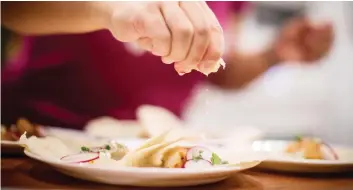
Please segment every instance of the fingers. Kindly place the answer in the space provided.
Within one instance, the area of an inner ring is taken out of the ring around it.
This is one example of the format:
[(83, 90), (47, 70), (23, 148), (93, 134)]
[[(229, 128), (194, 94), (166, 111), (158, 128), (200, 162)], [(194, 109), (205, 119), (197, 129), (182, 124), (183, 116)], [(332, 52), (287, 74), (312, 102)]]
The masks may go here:
[(181, 8), (185, 13), (189, 19), (193, 26), (194, 32), (193, 39), (187, 56), (185, 60), (176, 63), (175, 67), (178, 71), (178, 69), (183, 68), (185, 73), (191, 72), (192, 69), (198, 69), (203, 72), (202, 68), (198, 68), (198, 64), (202, 61), (204, 55), (207, 50), (210, 40), (211, 36), (209, 24), (206, 18), (207, 18), (200, 3), (196, 2), (181, 2), (180, 5)]
[(217, 72), (220, 65), (225, 66), (225, 64), (221, 57), (223, 53), (225, 48), (224, 39), (222, 28), (213, 12), (211, 10), (207, 5), (206, 2), (200, 2), (202, 6), (205, 13), (210, 20), (210, 40), (208, 48), (199, 66), (200, 69), (207, 72), (208, 74), (212, 72)]
[(169, 29), (171, 32), (172, 38), (171, 49), (170, 54), (162, 58), (162, 62), (169, 64), (173, 62), (178, 62), (183, 60), (187, 57), (191, 44), (193, 37), (193, 26), (186, 15), (183, 11), (179, 6), (178, 2), (163, 2), (161, 7), (162, 13)]
[(292, 20), (287, 24), (284, 27), (281, 34), (281, 37), (283, 41), (292, 42), (299, 42), (302, 38), (303, 40), (303, 35), (305, 35), (307, 30), (309, 29), (309, 24), (306, 18), (297, 18)]
[(316, 26), (317, 25), (312, 25), (311, 30), (309, 31), (305, 41), (305, 45), (310, 54), (307, 56), (308, 61), (313, 61), (321, 58), (325, 55), (326, 55), (330, 48), (333, 42), (333, 28), (331, 24), (323, 24)]
[[(168, 28), (164, 19), (161, 11), (158, 6), (148, 6), (139, 13), (135, 17), (130, 23), (130, 25), (133, 25), (135, 32), (133, 33), (137, 33), (137, 39), (135, 39), (142, 48), (148, 51), (157, 56), (167, 56), (170, 52), (171, 38), (171, 34)], [(128, 34), (131, 35), (133, 34)]]
[(159, 8), (156, 4), (139, 2), (138, 4), (134, 3), (127, 4), (130, 5), (121, 10), (113, 13), (111, 24), (112, 25), (110, 28), (115, 38), (123, 42), (130, 42), (137, 41), (140, 46), (144, 49), (152, 52), (152, 54), (159, 56), (165, 56), (169, 54), (170, 50), (171, 39), (171, 35)]
[(224, 64), (224, 61), (219, 62), (222, 55), (224, 51), (224, 39), (223, 32), (219, 23), (216, 17), (213, 13), (209, 8), (205, 2), (181, 2), (180, 6), (183, 10), (193, 25), (194, 33), (193, 39), (187, 56), (185, 60), (176, 63), (175, 65), (176, 71), (183, 67), (185, 73), (190, 72), (193, 68), (207, 75), (212, 72), (216, 72), (220, 65), (220, 63)]
[(145, 35), (151, 39), (151, 46), (153, 47), (150, 47), (152, 54), (159, 56), (164, 56), (169, 55), (170, 51), (171, 43), (171, 34), (166, 24), (161, 11), (158, 7), (153, 7), (151, 11), (153, 13), (145, 17), (145, 22), (148, 27), (146, 27), (146, 31)]
[[(143, 32), (144, 27), (144, 23), (143, 17), (139, 14), (130, 14), (129, 11), (128, 11), (117, 11), (112, 14), (112, 16), (110, 24), (110, 30), (113, 36), (118, 40), (122, 42), (130, 42), (138, 40), (141, 36)], [(129, 10), (130, 9), (126, 8), (125, 10)], [(133, 11), (134, 10), (130, 10), (132, 13)]]
[(129, 11), (117, 12), (113, 19), (113, 24), (112, 31), (115, 37), (121, 41), (126, 42), (137, 41), (140, 46), (144, 49), (151, 52), (155, 55), (161, 56), (164, 63), (170, 63), (175, 62), (175, 69), (181, 73), (186, 73), (190, 72), (194, 69), (206, 74), (217, 71), (219, 66), (219, 61), (224, 51), (224, 36), (220, 25), (217, 19), (205, 2), (151, 2), (149, 3), (131, 3), (131, 7), (124, 9)]
[(153, 48), (152, 39), (147, 37), (141, 37), (143, 38), (139, 38), (137, 42), (139, 46), (143, 49), (147, 51), (152, 52), (152, 46)]

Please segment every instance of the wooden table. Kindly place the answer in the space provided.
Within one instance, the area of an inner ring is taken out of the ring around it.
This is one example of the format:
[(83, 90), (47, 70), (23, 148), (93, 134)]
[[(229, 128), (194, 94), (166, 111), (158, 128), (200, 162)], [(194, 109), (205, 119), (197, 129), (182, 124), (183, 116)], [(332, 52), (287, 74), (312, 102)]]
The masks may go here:
[(163, 189), (183, 189), (181, 190), (194, 189), (221, 190), (255, 190), (266, 189), (282, 190), (286, 189), (315, 190), (353, 190), (353, 173), (324, 175), (292, 174), (284, 174), (264, 172), (254, 171), (250, 171), (238, 174), (222, 182), (214, 184), (194, 187), (182, 188), (150, 188), (134, 187), (114, 186), (101, 184), (80, 180), (66, 176), (56, 171), (47, 165), (25, 157), (1, 157), (1, 184), (2, 188), (41, 189), (109, 189), (120, 190), (125, 189), (129, 190), (148, 189), (154, 190)]

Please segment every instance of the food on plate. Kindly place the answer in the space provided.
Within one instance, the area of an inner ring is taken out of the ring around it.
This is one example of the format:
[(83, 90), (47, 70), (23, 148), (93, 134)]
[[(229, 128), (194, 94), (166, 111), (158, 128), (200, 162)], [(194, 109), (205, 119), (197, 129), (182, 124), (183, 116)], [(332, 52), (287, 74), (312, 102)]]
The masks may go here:
[(164, 132), (173, 129), (174, 133), (187, 134), (202, 135), (205, 140), (217, 139), (223, 142), (218, 141), (218, 144), (225, 144), (228, 140), (231, 144), (238, 143), (248, 143), (260, 138), (263, 134), (262, 130), (249, 126), (239, 126), (226, 132), (217, 128), (205, 128), (201, 126), (190, 125), (190, 123), (186, 123), (169, 110), (165, 108), (157, 106), (149, 105), (141, 105), (136, 112), (137, 118), (141, 126), (146, 133), (148, 137), (153, 137), (159, 135)]
[(119, 143), (114, 142), (110, 142), (110, 143), (102, 145), (102, 146), (89, 147), (83, 146), (81, 148), (81, 152), (84, 153), (108, 153), (110, 154), (110, 158), (116, 160), (120, 160), (128, 151), (128, 147)]
[(22, 146), (27, 150), (35, 154), (43, 157), (54, 158), (59, 158), (66, 155), (73, 153), (72, 149), (59, 139), (55, 137), (48, 136), (44, 137), (40, 137), (32, 136), (28, 138), (26, 133), (22, 134), (18, 142), (21, 146)]
[(223, 160), (215, 153), (208, 148), (195, 145), (186, 142), (189, 140), (193, 140), (194, 137), (180, 136), (170, 135), (174, 131), (169, 131), (161, 134), (148, 140), (141, 146), (135, 150), (131, 151), (118, 162), (123, 166), (138, 167), (150, 167), (173, 168), (198, 168), (211, 167), (217, 165), (221, 165), (228, 164), (228, 162)]
[(164, 132), (173, 129), (183, 129), (185, 125), (184, 124), (179, 118), (170, 111), (164, 108), (158, 106), (148, 105), (142, 105), (137, 109), (136, 113), (138, 120), (148, 137), (153, 137), (159, 135)]
[(337, 160), (339, 159), (337, 154), (333, 148), (326, 143), (324, 143), (321, 139), (317, 138), (307, 137), (297, 137), (295, 141), (290, 143), (287, 147), (286, 150), (287, 153), (296, 154), (306, 159), (310, 159), (329, 160)]
[(148, 137), (148, 136), (143, 127), (142, 128), (138, 121), (132, 120), (119, 120), (115, 118), (106, 116), (102, 117), (96, 118), (88, 122), (86, 126), (85, 127), (85, 132), (86, 132), (91, 135), (95, 136), (111, 138), (126, 137), (138, 137), (143, 138)]
[(30, 123), (27, 119), (21, 118), (19, 119), (18, 119), (15, 125), (12, 125), (9, 127), (2, 125), (1, 128), (1, 138), (2, 140), (15, 141), (19, 140), (21, 134), (26, 133), (28, 137), (33, 136), (42, 136), (42, 134), (40, 130), (40, 126), (35, 124)]
[(71, 164), (83, 164), (96, 165), (111, 167), (148, 167), (171, 168), (203, 168), (228, 164), (228, 162), (221, 159), (218, 155), (208, 148), (203, 146), (199, 146), (192, 143), (194, 140), (198, 140), (198, 137), (192, 136), (182, 136), (178, 133), (174, 134), (174, 130), (171, 130), (149, 139), (136, 149), (130, 150), (124, 145), (111, 141), (108, 143), (104, 143), (98, 146), (86, 146), (84, 145), (79, 148), (72, 146), (57, 138), (48, 136), (48, 137), (39, 138), (34, 136), (27, 138), (25, 132), (21, 137), (19, 141), (28, 151), (40, 156)]
[(81, 146), (79, 150), (77, 147), (66, 144), (58, 138), (49, 136), (41, 138), (38, 138), (34, 136), (27, 138), (25, 133), (20, 137), (19, 143), (32, 153), (45, 157), (50, 158), (68, 163), (88, 163), (92, 164), (100, 158), (111, 161), (120, 160), (128, 152), (128, 148), (124, 145), (115, 142), (111, 142), (104, 144), (100, 146), (94, 146), (90, 147), (86, 146)]

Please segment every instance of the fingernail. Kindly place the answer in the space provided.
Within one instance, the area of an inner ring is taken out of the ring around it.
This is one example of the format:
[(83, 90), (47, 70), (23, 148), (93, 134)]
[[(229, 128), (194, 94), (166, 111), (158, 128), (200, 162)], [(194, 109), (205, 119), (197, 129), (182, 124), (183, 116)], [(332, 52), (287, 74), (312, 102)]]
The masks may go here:
[(176, 73), (177, 72), (179, 76), (182, 76), (186, 74), (192, 72), (190, 71), (180, 70), (176, 69)]
[(164, 58), (163, 56), (162, 61), (163, 63), (168, 64), (172, 64), (174, 61), (167, 58)]
[(182, 76), (191, 72), (192, 71), (177, 71), (177, 73), (181, 76)]

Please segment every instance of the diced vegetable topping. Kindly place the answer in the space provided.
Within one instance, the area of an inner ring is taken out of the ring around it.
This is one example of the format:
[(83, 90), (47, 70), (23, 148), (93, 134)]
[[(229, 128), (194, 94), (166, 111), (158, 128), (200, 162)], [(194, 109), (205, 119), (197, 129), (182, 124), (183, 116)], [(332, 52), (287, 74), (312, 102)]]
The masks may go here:
[(84, 152), (100, 152), (108, 150), (111, 150), (112, 149), (110, 145), (103, 145), (105, 146), (97, 147), (93, 147), (89, 148), (84, 146), (81, 147), (81, 151)]
[[(193, 147), (188, 150), (186, 157), (187, 162), (190, 161), (191, 161), (197, 162), (201, 160), (209, 162), (212, 165), (217, 165), (228, 164), (228, 162), (227, 161), (223, 161), (217, 154), (211, 151), (204, 147), (203, 147), (195, 146), (197, 147)], [(194, 162), (190, 162), (192, 163)]]
[(202, 155), (203, 151), (201, 149), (198, 153), (198, 155), (193, 157), (193, 160), (198, 161), (196, 160), (201, 160), (202, 159)]
[(204, 147), (196, 146), (189, 149), (186, 156), (186, 160), (196, 160), (203, 159), (209, 161), (211, 161), (212, 153), (213, 152), (208, 149)]

